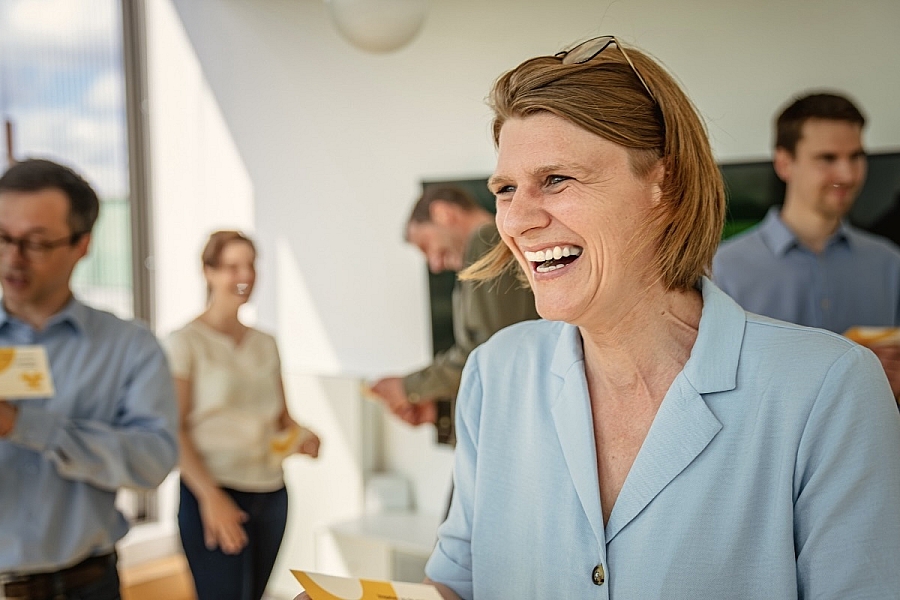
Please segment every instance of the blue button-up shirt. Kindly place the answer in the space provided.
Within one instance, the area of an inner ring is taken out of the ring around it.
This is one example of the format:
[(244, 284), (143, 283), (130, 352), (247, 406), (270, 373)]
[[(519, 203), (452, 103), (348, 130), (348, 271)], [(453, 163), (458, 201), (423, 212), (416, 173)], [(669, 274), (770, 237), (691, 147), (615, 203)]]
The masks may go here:
[(128, 522), (114, 507), (116, 492), (120, 487), (155, 488), (177, 462), (177, 404), (165, 356), (156, 338), (147, 328), (84, 305), (74, 299), (40, 331), (0, 310), (0, 346), (40, 344), (47, 350), (55, 391), (53, 398), (10, 401), (18, 406), (18, 420), (8, 436), (0, 439), (0, 573), (55, 570), (96, 554), (110, 551), (128, 529)]
[(757, 227), (722, 243), (713, 261), (713, 278), (716, 284), (748, 311), (778, 319), (841, 333), (853, 326), (900, 326), (900, 249), (887, 240), (859, 230), (847, 224), (842, 224), (830, 239), (821, 253), (816, 253), (803, 245), (781, 220), (778, 208), (773, 207)]

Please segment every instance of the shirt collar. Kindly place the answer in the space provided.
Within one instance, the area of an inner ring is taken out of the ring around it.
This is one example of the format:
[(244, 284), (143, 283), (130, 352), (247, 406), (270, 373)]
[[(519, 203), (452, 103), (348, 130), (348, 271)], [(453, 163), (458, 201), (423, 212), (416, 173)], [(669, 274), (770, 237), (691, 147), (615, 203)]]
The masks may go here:
[[(780, 206), (771, 206), (759, 227), (760, 234), (764, 242), (774, 254), (782, 256), (795, 247), (803, 246), (799, 239), (780, 219)], [(828, 247), (840, 242), (851, 244), (852, 240), (848, 225), (842, 220), (837, 229), (825, 245)]]
[(703, 297), (703, 306), (697, 336), (689, 358), (682, 370), (686, 378), (699, 394), (731, 390), (736, 387), (737, 371), (746, 323), (746, 312), (733, 300), (712, 283), (707, 277), (702, 277), (699, 287)]
[[(711, 393), (730, 390), (736, 387), (737, 371), (746, 323), (746, 312), (733, 300), (712, 283), (707, 277), (702, 277), (697, 287), (702, 292), (703, 304), (697, 337), (688, 360), (683, 367), (683, 375), (698, 393)], [(568, 325), (563, 327), (551, 364), (551, 371), (563, 378), (574, 363), (584, 360), (580, 334), (576, 326)]]
[[(68, 303), (57, 313), (49, 318), (44, 329), (46, 330), (58, 324), (66, 323), (72, 327), (76, 332), (83, 333), (87, 331), (87, 326), (88, 310), (86, 306), (73, 297), (72, 297)], [(0, 328), (8, 323), (17, 322), (21, 323), (23, 322), (7, 312), (2, 302), (0, 302)]]

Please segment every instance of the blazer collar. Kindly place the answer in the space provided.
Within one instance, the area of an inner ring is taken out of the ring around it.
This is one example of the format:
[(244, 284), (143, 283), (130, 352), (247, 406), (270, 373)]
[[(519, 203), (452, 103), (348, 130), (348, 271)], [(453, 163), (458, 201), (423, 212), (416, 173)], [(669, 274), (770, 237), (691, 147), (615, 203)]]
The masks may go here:
[(722, 427), (705, 402), (702, 395), (734, 389), (746, 318), (746, 312), (704, 276), (699, 286), (704, 299), (697, 339), (687, 362), (667, 393), (621, 491), (607, 525), (603, 526), (592, 414), (585, 375), (581, 336), (576, 326), (564, 325), (558, 339), (551, 364), (551, 372), (561, 380), (557, 395), (552, 399), (551, 413), (567, 467), (582, 506), (598, 542), (607, 544), (704, 450)]

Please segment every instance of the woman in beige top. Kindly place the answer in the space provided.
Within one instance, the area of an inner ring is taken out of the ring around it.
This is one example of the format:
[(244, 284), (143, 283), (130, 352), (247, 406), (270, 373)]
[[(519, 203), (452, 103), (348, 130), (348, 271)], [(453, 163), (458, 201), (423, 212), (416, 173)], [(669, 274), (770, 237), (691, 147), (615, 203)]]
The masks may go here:
[(300, 453), (316, 458), (320, 439), (310, 430), (297, 424), (287, 411), (278, 350), (273, 336), (241, 323), (237, 311), (249, 298), (254, 286), (256, 250), (252, 241), (238, 231), (218, 231), (211, 235), (202, 254), (203, 270), (208, 285), (208, 305), (204, 312), (168, 338), (167, 347), (180, 406), (181, 484), (179, 524), (182, 543), (193, 575), (199, 600), (258, 600), (262, 596), (283, 537), (287, 512), (287, 496), (280, 461), (289, 454)]

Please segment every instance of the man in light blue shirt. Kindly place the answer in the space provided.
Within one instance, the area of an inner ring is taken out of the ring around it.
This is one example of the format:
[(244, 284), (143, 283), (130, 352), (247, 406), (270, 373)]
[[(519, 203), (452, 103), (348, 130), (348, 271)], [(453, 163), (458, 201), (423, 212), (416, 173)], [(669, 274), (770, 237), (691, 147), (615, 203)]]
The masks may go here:
[(0, 346), (40, 345), (47, 351), (55, 392), (52, 397), (31, 399), (0, 398), (0, 597), (23, 598), (53, 597), (98, 600), (120, 598), (114, 545), (129, 529), (125, 518), (114, 506), (116, 491), (123, 487), (152, 489), (161, 482), (177, 462), (177, 409), (170, 375), (161, 345), (147, 328), (84, 305), (74, 298), (69, 283), (75, 265), (86, 255), (99, 209), (97, 194), (79, 175), (65, 167), (47, 160), (26, 160), (11, 167), (0, 179), (0, 284), (4, 293), (0, 310)]
[[(787, 187), (783, 207), (773, 207), (759, 226), (722, 243), (713, 261), (713, 277), (717, 285), (748, 311), (786, 321), (843, 333), (852, 326), (900, 326), (900, 250), (886, 239), (856, 229), (844, 220), (865, 180), (867, 162), (861, 139), (865, 118), (850, 100), (836, 94), (810, 94), (793, 101), (777, 118), (774, 168)], [(900, 346), (887, 346), (873, 349), (881, 361), (896, 396), (900, 391)]]

